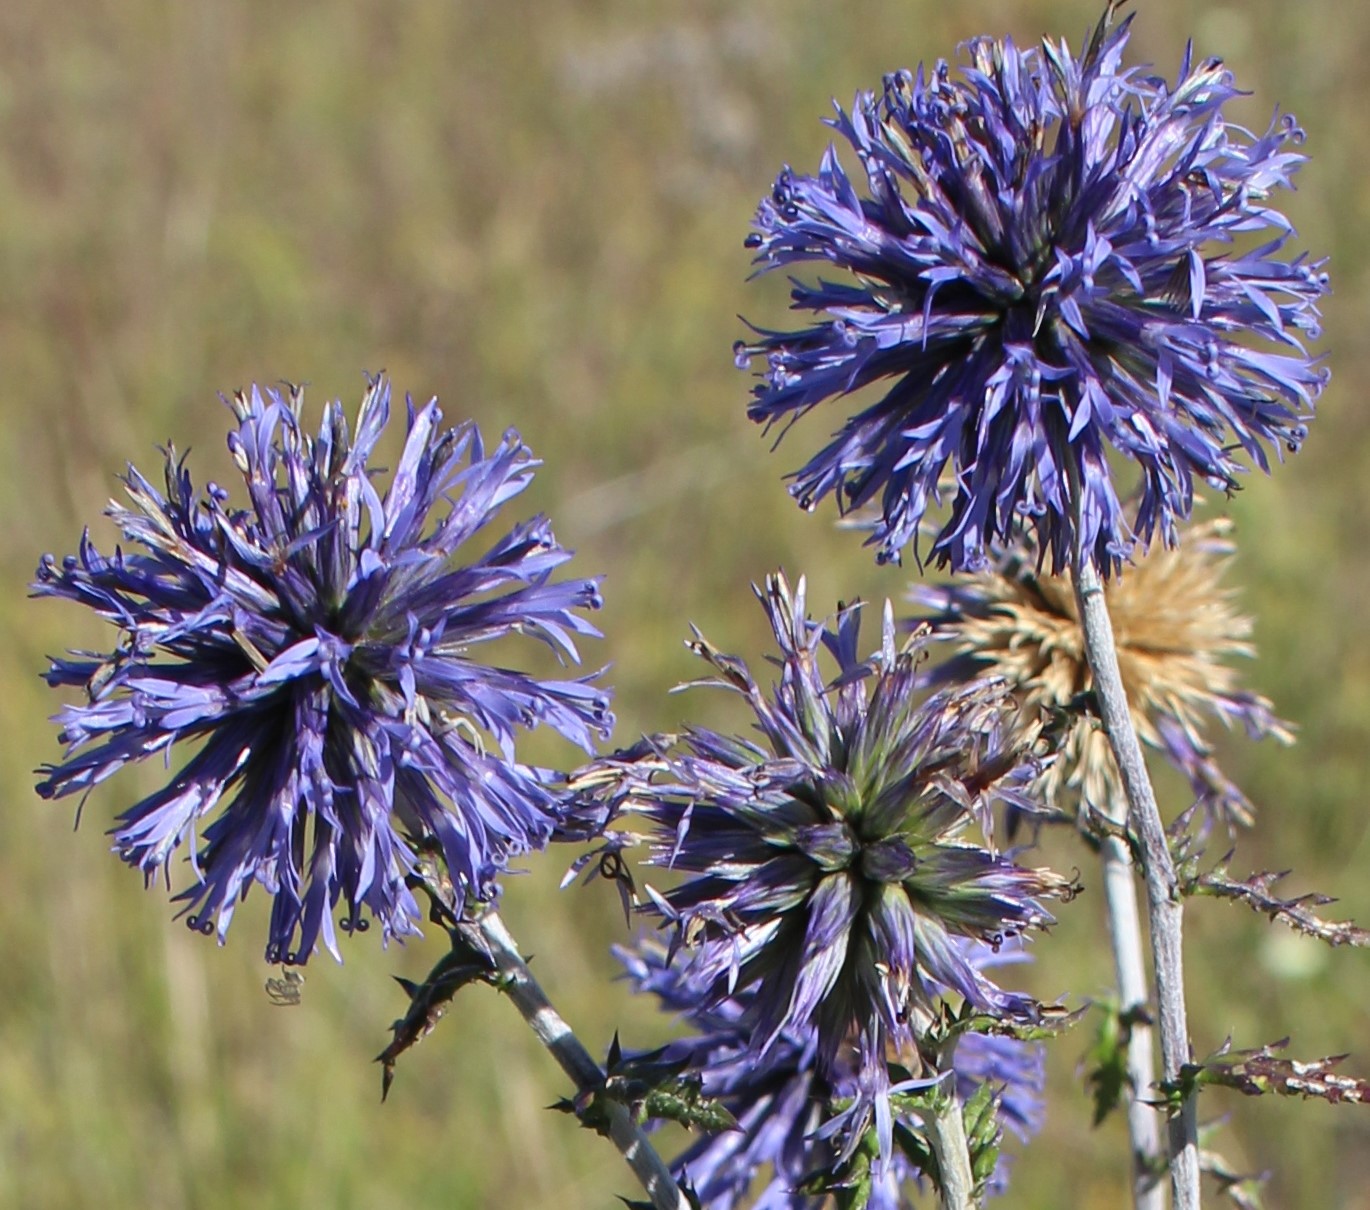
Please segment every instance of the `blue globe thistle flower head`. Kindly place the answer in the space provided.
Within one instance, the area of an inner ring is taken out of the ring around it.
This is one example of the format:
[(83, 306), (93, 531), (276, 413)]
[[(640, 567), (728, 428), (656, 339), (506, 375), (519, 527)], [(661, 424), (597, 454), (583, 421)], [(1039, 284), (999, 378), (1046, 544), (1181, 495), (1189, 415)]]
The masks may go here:
[[(919, 1017), (934, 1011), (935, 988), (948, 988), (980, 1011), (1003, 1018), (1031, 1019), (1038, 1009), (1032, 998), (998, 988), (962, 951), (963, 939), (995, 945), (1053, 923), (1041, 901), (1072, 896), (1074, 884), (1048, 870), (1023, 867), (992, 846), (992, 805), (997, 799), (1031, 812), (1036, 804), (1021, 791), (1036, 772), (1028, 729), (1007, 725), (1007, 692), (987, 679), (928, 695), (919, 686), (920, 640), (897, 649), (888, 605), (881, 649), (869, 660), (858, 657), (860, 606), (843, 607), (831, 629), (806, 617), (804, 582), (793, 593), (782, 576), (772, 576), (759, 594), (780, 649), (780, 682), (767, 698), (740, 659), (720, 653), (699, 635), (691, 647), (714, 667), (720, 683), (748, 699), (766, 745), (701, 729), (688, 732), (678, 753), (646, 762), (630, 806), (654, 825), (653, 862), (687, 876), (668, 891), (648, 889), (652, 907), (668, 924), (689, 979), (705, 987), (705, 1010), (745, 993), (749, 997), (746, 1024), (753, 1056), (763, 1059), (782, 1036), (816, 1037), (819, 1071), (830, 1077), (840, 1064), (851, 1064), (862, 1089), (850, 1121), (888, 1110), (887, 1052), (916, 1044)], [(837, 668), (826, 680), (819, 663), (825, 649)], [(889, 1154), (886, 1111), (881, 1154)]]
[[(661, 1057), (699, 1078), (704, 1093), (721, 1101), (737, 1121), (738, 1129), (702, 1136), (672, 1163), (676, 1176), (688, 1178), (705, 1206), (718, 1210), (748, 1205), (766, 1210), (820, 1210), (825, 1198), (799, 1191), (817, 1175), (834, 1175), (842, 1155), (825, 1127), (834, 1106), (858, 1096), (856, 1074), (845, 1062), (826, 1076), (819, 1071), (816, 1029), (784, 1034), (759, 1062), (751, 1049), (747, 1025), (756, 990), (741, 991), (717, 1003), (709, 1000), (707, 986), (691, 979), (684, 964), (670, 962), (663, 946), (644, 940), (633, 950), (615, 948), (635, 992), (655, 995), (663, 1010), (678, 1015), (692, 1033), (666, 1046)], [(1023, 1142), (1039, 1131), (1043, 1121), (1044, 1053), (1040, 1044), (971, 1033), (958, 1041), (952, 1068), (961, 1100), (967, 1102), (987, 1081), (996, 1092), (999, 1120)], [(872, 1184), (869, 1210), (898, 1210), (911, 1205), (921, 1172), (908, 1153), (897, 1149)], [(965, 945), (965, 957), (978, 970), (997, 958), (987, 945)], [(1007, 1187), (1007, 1157), (1002, 1156), (986, 1192), (999, 1193)], [(921, 1134), (919, 1121), (898, 1115), (899, 1129)]]
[(182, 458), (167, 449), (164, 492), (131, 466), (123, 480), (132, 506), (111, 503), (108, 514), (131, 549), (102, 556), (86, 532), (77, 555), (41, 561), (32, 592), (85, 604), (121, 631), (113, 651), (52, 659), (48, 684), (85, 689), (86, 700), (57, 714), (65, 758), (40, 770), (43, 797), (83, 794), (130, 763), (193, 749), (166, 785), (124, 810), (112, 832), (115, 851), (152, 881), (185, 845), (194, 882), (177, 895), (192, 928), (225, 938), (238, 901), (255, 882), (274, 898), (266, 956), (272, 962), (305, 963), (319, 942), (338, 956), (333, 914), (341, 902), (346, 932), (378, 920), (386, 938), (415, 932), (419, 909), (405, 882), (422, 846), (441, 852), (460, 904), (494, 896), (499, 875), (513, 857), (545, 845), (562, 809), (551, 776), (514, 760), (515, 732), (545, 724), (587, 750), (613, 725), (606, 694), (592, 679), (548, 680), (477, 659), (479, 646), (507, 635), (527, 634), (575, 662), (575, 637), (598, 633), (580, 614), (601, 604), (596, 580), (552, 578), (569, 557), (542, 516), (516, 526), (484, 548), (467, 549), (505, 503), (528, 486), (537, 463), (512, 429), (489, 451), (473, 424), (443, 429), (437, 402), (407, 408), (407, 437), (384, 495), (367, 465), (390, 417), (389, 383), (372, 379), (351, 432), (339, 403), (327, 407), (316, 437), (301, 427), (302, 391), (253, 390), (230, 401), (238, 425), (227, 443), (245, 484), (249, 507), (231, 508), (227, 491), (211, 482), (198, 497)]
[[(1158, 533), (1169, 545), (1192, 508), (1195, 479), (1221, 491), (1235, 490), (1246, 459), (1268, 472), (1270, 451), (1297, 450), (1328, 374), (1306, 353), (1305, 340), (1319, 336), (1318, 300), (1329, 289), (1322, 262), (1284, 254), (1294, 229), (1269, 198), (1292, 181), (1304, 135), (1287, 114), (1257, 136), (1225, 120), (1223, 109), (1239, 93), (1221, 62), (1185, 56), (1175, 84), (1121, 65), (1131, 19), (1114, 24), (1112, 4), (1078, 59), (1063, 42), (1022, 51), (1009, 40), (970, 41), (959, 76), (947, 63), (888, 75), (880, 95), (865, 93), (829, 122), (855, 152), (861, 176), (853, 181), (830, 146), (815, 177), (784, 169), (758, 211), (749, 241), (759, 272), (815, 263), (838, 271), (834, 280), (793, 281), (792, 307), (820, 317), (797, 331), (762, 330), (735, 349), (739, 366), (765, 359), (748, 413), (757, 422), (785, 427), (816, 406), (865, 390), (872, 397), (794, 477), (790, 491), (806, 509), (832, 494), (842, 510), (879, 506), (872, 536), (880, 561), (897, 560), (930, 509), (951, 500), (931, 550), (938, 564), (977, 571), (989, 544), (1027, 526), (1056, 573), (1073, 564), (1077, 548), (1107, 575)], [(1140, 491), (1135, 510), (1125, 510), (1116, 477), (1123, 462), (1135, 462)]]

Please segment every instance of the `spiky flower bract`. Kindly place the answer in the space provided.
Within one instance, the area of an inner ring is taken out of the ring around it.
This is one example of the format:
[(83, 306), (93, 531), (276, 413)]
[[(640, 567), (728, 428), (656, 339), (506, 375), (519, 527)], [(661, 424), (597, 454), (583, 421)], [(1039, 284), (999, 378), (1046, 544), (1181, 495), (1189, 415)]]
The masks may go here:
[[(934, 558), (957, 571), (981, 567), (989, 545), (1026, 526), (1057, 573), (1072, 564), (1077, 546), (1107, 575), (1156, 534), (1173, 544), (1176, 520), (1190, 515), (1196, 479), (1221, 491), (1234, 489), (1247, 459), (1268, 471), (1269, 450), (1297, 449), (1327, 374), (1307, 355), (1303, 341), (1319, 334), (1318, 300), (1328, 288), (1321, 262), (1283, 255), (1293, 227), (1268, 199), (1300, 165), (1302, 133), (1287, 114), (1257, 136), (1227, 121), (1222, 110), (1239, 93), (1220, 61), (1185, 57), (1175, 84), (1122, 66), (1130, 19), (1114, 24), (1112, 3), (1079, 59), (1061, 42), (1022, 51), (1009, 40), (969, 41), (959, 77), (948, 64), (887, 76), (880, 95), (865, 93), (829, 122), (855, 151), (867, 190), (862, 193), (829, 147), (816, 177), (784, 170), (757, 213), (750, 242), (760, 272), (818, 262), (848, 277), (793, 285), (793, 308), (823, 317), (798, 331), (762, 331), (736, 348), (739, 364), (766, 359), (748, 414), (757, 422), (786, 426), (817, 405), (868, 389), (873, 397), (795, 477), (790, 490), (806, 508), (832, 493), (843, 510), (880, 504), (871, 541), (887, 561), (917, 537), (924, 514), (950, 491), (950, 512), (932, 543)], [(1115, 452), (1136, 464), (1141, 486), (1133, 516), (1122, 505)]]
[[(1047, 870), (1024, 868), (994, 849), (990, 833), (995, 799), (1034, 809), (1019, 788), (1035, 771), (1024, 729), (1007, 725), (1008, 694), (984, 679), (927, 696), (918, 686), (919, 643), (897, 647), (888, 605), (880, 651), (866, 660), (858, 656), (860, 606), (843, 607), (831, 629), (806, 617), (804, 582), (792, 593), (783, 576), (772, 576), (758, 593), (779, 646), (780, 682), (767, 698), (741, 660), (718, 652), (699, 635), (691, 647), (714, 667), (720, 682), (748, 699), (766, 745), (701, 729), (688, 732), (678, 753), (653, 762), (633, 792), (634, 807), (654, 824), (654, 862), (687, 876), (670, 890), (650, 893), (703, 992), (705, 1011), (742, 992), (750, 997), (745, 1024), (753, 1054), (763, 1058), (782, 1036), (816, 1037), (818, 1070), (826, 1075), (846, 1063), (861, 1087), (859, 1108), (887, 1109), (887, 1050), (914, 1047), (935, 998), (929, 984), (949, 989), (983, 1012), (1005, 1018), (1033, 1017), (1038, 1006), (1028, 997), (1002, 990), (963, 956), (963, 938), (995, 945), (1053, 922), (1040, 901), (1072, 894), (1072, 883)], [(836, 666), (829, 681), (819, 665), (825, 648)], [(882, 1155), (890, 1152), (887, 1113), (882, 1128)]]
[[(1229, 521), (1218, 519), (1193, 526), (1176, 549), (1153, 550), (1105, 587), (1121, 672), (1139, 738), (1186, 777), (1209, 819), (1249, 823), (1252, 804), (1218, 766), (1204, 732), (1210, 718), (1242, 727), (1250, 738), (1273, 737), (1286, 743), (1293, 737), (1263, 696), (1241, 689), (1231, 658), (1251, 655), (1251, 621), (1237, 611), (1233, 590), (1222, 581), (1232, 554)], [(997, 552), (996, 569), (944, 586), (916, 585), (912, 594), (916, 603), (931, 611), (936, 634), (953, 646), (954, 655), (932, 674), (953, 684), (968, 676), (989, 674), (1011, 685), (1029, 711), (1072, 712), (1057, 758), (1045, 771), (1041, 788), (1053, 803), (1075, 794), (1104, 811), (1122, 807), (1123, 789), (1105, 731), (1075, 707), (1093, 688), (1074, 590), (1068, 579), (1041, 573), (1033, 547), (1022, 543)]]
[[(858, 1095), (855, 1074), (844, 1060), (826, 1076), (818, 1071), (816, 1030), (783, 1034), (760, 1061), (751, 1052), (747, 1024), (755, 989), (710, 1004), (706, 987), (690, 980), (685, 963), (669, 963), (665, 948), (646, 940), (633, 950), (615, 949), (636, 992), (656, 995), (664, 1011), (678, 1015), (692, 1033), (665, 1046), (661, 1059), (700, 1080), (704, 1094), (720, 1100), (737, 1121), (738, 1129), (704, 1135), (673, 1162), (674, 1172), (687, 1178), (709, 1210), (730, 1210), (745, 1203), (755, 1210), (819, 1210), (824, 1197), (799, 1191), (841, 1174), (841, 1151), (824, 1128), (835, 1106)], [(1023, 1142), (1040, 1129), (1043, 1117), (1044, 1055), (1040, 1044), (970, 1033), (959, 1040), (951, 1067), (963, 1104), (986, 1082), (995, 1090), (999, 1120)], [(896, 1210), (913, 1204), (914, 1182), (921, 1173), (907, 1151), (896, 1149), (894, 1159), (872, 1182), (868, 1210)], [(996, 960), (989, 946), (963, 946), (970, 963), (978, 969)], [(913, 1114), (897, 1116), (899, 1131), (921, 1134), (921, 1124)], [(1006, 1166), (1002, 1158), (988, 1189), (1003, 1192)]]
[(107, 513), (133, 549), (102, 556), (86, 533), (77, 556), (42, 559), (33, 592), (82, 602), (121, 630), (115, 650), (52, 660), (47, 683), (84, 688), (88, 701), (57, 714), (66, 757), (42, 770), (41, 795), (84, 793), (131, 762), (193, 749), (169, 783), (122, 812), (113, 833), (115, 850), (152, 880), (185, 844), (194, 883), (179, 894), (192, 927), (225, 937), (238, 901), (255, 881), (274, 898), (266, 956), (272, 961), (304, 963), (320, 941), (337, 956), (333, 911), (344, 903), (343, 928), (365, 928), (369, 913), (389, 936), (415, 932), (418, 907), (405, 882), (420, 844), (441, 851), (458, 900), (490, 898), (509, 859), (546, 843), (562, 808), (546, 774), (514, 761), (515, 732), (545, 724), (587, 750), (611, 725), (606, 693), (589, 680), (546, 680), (475, 658), (482, 643), (527, 634), (575, 661), (574, 636), (598, 634), (578, 612), (599, 607), (597, 581), (552, 579), (569, 557), (541, 516), (518, 525), (481, 551), (464, 549), (530, 481), (537, 463), (512, 429), (489, 451), (472, 424), (443, 429), (437, 402), (407, 408), (407, 436), (388, 488), (382, 496), (367, 465), (390, 417), (389, 384), (372, 380), (351, 433), (340, 403), (327, 407), (317, 437), (301, 427), (302, 392), (252, 391), (231, 400), (238, 427), (227, 439), (251, 506), (232, 509), (227, 491), (212, 482), (198, 498), (183, 460), (167, 449), (164, 494), (131, 466), (123, 479), (132, 507), (111, 503)]

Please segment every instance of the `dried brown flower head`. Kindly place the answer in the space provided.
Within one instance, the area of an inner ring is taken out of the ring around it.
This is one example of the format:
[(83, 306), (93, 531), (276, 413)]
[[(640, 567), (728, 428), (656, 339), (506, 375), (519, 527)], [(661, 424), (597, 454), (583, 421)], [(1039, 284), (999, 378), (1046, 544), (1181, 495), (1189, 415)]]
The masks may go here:
[[(1212, 818), (1249, 823), (1252, 804), (1217, 766), (1204, 734), (1205, 724), (1215, 716), (1230, 726), (1239, 722), (1252, 738), (1272, 737), (1288, 743), (1293, 736), (1264, 697), (1240, 689), (1231, 657), (1252, 655), (1250, 619), (1237, 611), (1234, 591), (1223, 579), (1233, 551), (1230, 520), (1220, 519), (1193, 526), (1175, 549), (1155, 548), (1105, 587), (1123, 679), (1139, 736), (1185, 776)], [(935, 631), (955, 646), (955, 655), (932, 675), (959, 676), (971, 665), (978, 674), (1000, 676), (1013, 685), (1029, 714), (1069, 715), (1056, 758), (1043, 775), (1040, 787), (1058, 807), (1079, 799), (1105, 810), (1121, 802), (1122, 789), (1106, 736), (1085, 707), (1093, 687), (1071, 580), (1037, 572), (1035, 552), (1021, 547), (1003, 554), (997, 567), (958, 584), (917, 588), (914, 600), (933, 610)]]

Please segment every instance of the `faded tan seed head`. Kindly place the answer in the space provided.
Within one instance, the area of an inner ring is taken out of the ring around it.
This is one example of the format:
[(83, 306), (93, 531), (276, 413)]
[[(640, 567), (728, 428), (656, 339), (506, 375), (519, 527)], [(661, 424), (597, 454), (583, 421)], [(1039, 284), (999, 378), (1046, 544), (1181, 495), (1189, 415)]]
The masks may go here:
[[(1220, 519), (1193, 526), (1175, 549), (1155, 548), (1105, 585), (1122, 675), (1138, 734), (1151, 748), (1163, 748), (1157, 720), (1168, 719), (1181, 726), (1199, 751), (1207, 751), (1202, 731), (1208, 717), (1227, 717), (1223, 702), (1241, 692), (1231, 657), (1252, 655), (1250, 619), (1237, 610), (1234, 590), (1222, 581), (1234, 548), (1228, 538), (1231, 521)], [(964, 613), (939, 628), (953, 639), (958, 654), (978, 660), (984, 672), (1009, 681), (1028, 710), (1063, 710), (1092, 687), (1073, 588), (1069, 578), (1035, 574), (1029, 558), (1008, 569), (975, 576), (972, 589), (984, 602), (972, 615)], [(1041, 785), (1054, 802), (1062, 789), (1082, 793), (1087, 801), (1105, 808), (1121, 801), (1121, 788), (1106, 736), (1091, 718), (1080, 715), (1069, 725), (1056, 758)], [(1269, 733), (1287, 743), (1292, 735), (1278, 722)]]

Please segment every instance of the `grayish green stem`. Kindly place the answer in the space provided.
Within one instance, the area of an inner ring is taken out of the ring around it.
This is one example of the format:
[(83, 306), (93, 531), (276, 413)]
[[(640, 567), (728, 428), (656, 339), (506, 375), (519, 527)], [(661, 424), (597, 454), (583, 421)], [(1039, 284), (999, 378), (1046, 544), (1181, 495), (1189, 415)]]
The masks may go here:
[[(1111, 623), (1098, 570), (1089, 554), (1081, 551), (1076, 570), (1076, 590), (1087, 654), (1103, 719), (1121, 777), (1129, 808), (1129, 823), (1138, 838), (1147, 898), (1151, 945), (1157, 985), (1158, 1021), (1164, 1077), (1173, 1081), (1191, 1059), (1184, 992), (1182, 949), (1182, 898), (1163, 823), (1123, 688)], [(1169, 1163), (1175, 1210), (1198, 1210), (1200, 1203), (1200, 1178), (1195, 1107), (1192, 1096), (1171, 1120), (1169, 1131)]]
[(974, 1182), (969, 1153), (969, 1143), (965, 1132), (962, 1105), (954, 1084), (954, 1076), (944, 1081), (948, 1094), (936, 1098), (936, 1109), (927, 1111), (924, 1118), (928, 1141), (937, 1159), (941, 1178), (941, 1210), (975, 1210)]
[[(1104, 888), (1111, 944), (1113, 950), (1120, 1011), (1125, 1014), (1140, 1007), (1149, 1014), (1149, 993), (1133, 866), (1127, 845), (1117, 837), (1107, 837), (1102, 846)], [(1133, 1156), (1132, 1174), (1134, 1210), (1165, 1210), (1166, 1200), (1164, 1188), (1149, 1163), (1161, 1154), (1157, 1111), (1143, 1101), (1155, 1079), (1153, 1038), (1150, 1024), (1134, 1019), (1128, 1045), (1127, 1066), (1131, 1090), (1127, 1104), (1128, 1133)], [(1126, 803), (1109, 804), (1108, 818), (1120, 826), (1126, 823)]]
[[(498, 913), (491, 911), (479, 920), (479, 928), (503, 979), (503, 988), (532, 1030), (581, 1092), (600, 1088), (604, 1079), (604, 1072), (552, 1005), (530, 971)], [(649, 1196), (654, 1210), (689, 1210), (689, 1206), (667, 1167), (625, 1105), (610, 1105), (610, 1137)]]

